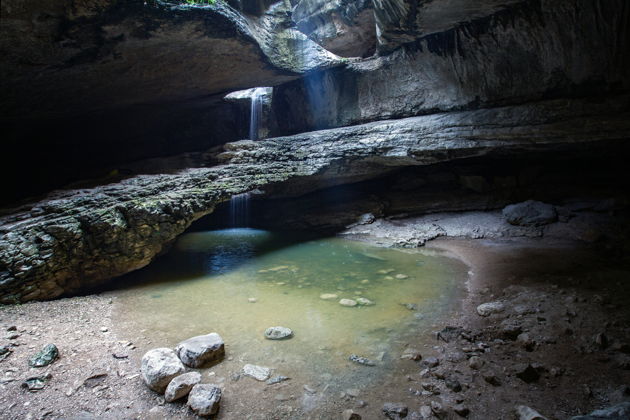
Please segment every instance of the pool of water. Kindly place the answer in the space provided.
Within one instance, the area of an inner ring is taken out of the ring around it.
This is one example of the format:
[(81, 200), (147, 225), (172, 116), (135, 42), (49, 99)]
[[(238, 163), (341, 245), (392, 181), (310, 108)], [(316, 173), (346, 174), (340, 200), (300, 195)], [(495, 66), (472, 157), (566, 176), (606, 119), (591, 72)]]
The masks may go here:
[[(466, 267), (455, 260), (417, 250), (388, 249), (338, 238), (304, 240), (296, 235), (249, 229), (231, 229), (184, 234), (169, 253), (148, 267), (122, 279), (127, 285), (119, 294), (115, 322), (132, 338), (139, 335), (147, 338), (152, 347), (171, 347), (185, 338), (217, 331), (226, 343), (226, 360), (212, 369), (227, 380), (246, 363), (272, 367), (275, 374), (291, 377), (295, 383), (316, 384), (329, 377), (328, 385), (339, 389), (368, 383), (375, 378), (395, 371), (400, 355), (407, 343), (418, 345), (417, 340), (429, 340), (436, 324), (456, 308), (465, 281)], [(294, 338), (274, 342), (263, 337), (265, 329), (272, 326), (285, 326), (294, 330)], [(360, 366), (347, 360), (350, 354), (362, 355), (378, 363), (373, 367)], [(370, 306), (343, 307), (338, 300), (364, 298), (374, 303)], [(328, 300), (321, 299), (323, 294), (337, 296)]]

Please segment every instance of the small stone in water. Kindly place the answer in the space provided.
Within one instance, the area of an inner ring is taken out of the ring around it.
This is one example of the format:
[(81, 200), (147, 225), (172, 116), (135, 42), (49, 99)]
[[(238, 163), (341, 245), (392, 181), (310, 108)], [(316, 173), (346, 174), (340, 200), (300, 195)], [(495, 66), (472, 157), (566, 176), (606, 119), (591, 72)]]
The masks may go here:
[(369, 280), (365, 279), (361, 281), (361, 284), (369, 284), (370, 282)]
[(394, 277), (397, 279), (406, 279), (410, 276), (403, 274), (398, 274)]
[(368, 299), (367, 298), (359, 297), (360, 298), (356, 298), (356, 301), (359, 305), (364, 306), (371, 306), (375, 304), (375, 303)]
[(367, 366), (374, 366), (377, 364), (376, 363), (364, 357), (359, 356), (355, 354), (353, 354), (349, 356), (349, 360), (358, 364), (364, 365)]
[(291, 338), (293, 334), (292, 330), (286, 327), (277, 326), (275, 327), (271, 327), (267, 329), (264, 333), (265, 338), (272, 340), (279, 340)]
[(339, 302), (340, 305), (348, 307), (353, 307), (357, 306), (357, 301), (350, 299), (341, 299)]
[(48, 344), (38, 353), (30, 359), (29, 364), (32, 367), (43, 367), (48, 365), (54, 362), (58, 356), (58, 351), (57, 347), (53, 344)]
[(333, 293), (326, 293), (320, 295), (320, 299), (325, 300), (336, 300), (338, 297), (338, 295)]
[(388, 280), (389, 281), (394, 280), (394, 277), (390, 276), (386, 276), (385, 275), (384, 280)]
[(252, 297), (253, 298), (248, 298), (248, 302), (251, 303), (256, 303), (257, 301), (257, 299)]
[(407, 309), (411, 311), (417, 311), (418, 307), (418, 305), (414, 303), (404, 303), (400, 304), (402, 305)]

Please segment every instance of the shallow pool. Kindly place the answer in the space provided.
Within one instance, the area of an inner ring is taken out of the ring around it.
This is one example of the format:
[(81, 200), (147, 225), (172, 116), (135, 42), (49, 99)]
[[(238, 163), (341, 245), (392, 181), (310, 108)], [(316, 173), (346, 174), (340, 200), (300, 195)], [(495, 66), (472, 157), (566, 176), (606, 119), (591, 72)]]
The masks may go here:
[[(146, 337), (153, 347), (171, 347), (187, 337), (218, 331), (226, 343), (226, 360), (212, 369), (222, 380), (229, 379), (247, 363), (271, 367), (275, 374), (291, 377), (294, 383), (317, 384), (323, 377), (331, 388), (340, 388), (364, 384), (397, 368), (401, 352), (408, 343), (419, 345), (418, 340), (428, 340), (435, 325), (457, 306), (466, 275), (466, 268), (455, 260), (417, 250), (402, 250), (382, 248), (338, 238), (304, 240), (296, 235), (249, 229), (231, 229), (186, 234), (179, 238), (170, 252), (147, 268), (122, 279), (126, 286), (119, 294), (116, 322), (133, 339), (134, 334)], [(294, 338), (274, 342), (263, 337), (265, 329), (272, 326), (285, 326), (294, 330)], [(352, 353), (378, 362), (374, 367), (361, 366), (347, 360)], [(358, 298), (368, 299), (374, 305), (341, 306), (340, 299), (362, 300)]]

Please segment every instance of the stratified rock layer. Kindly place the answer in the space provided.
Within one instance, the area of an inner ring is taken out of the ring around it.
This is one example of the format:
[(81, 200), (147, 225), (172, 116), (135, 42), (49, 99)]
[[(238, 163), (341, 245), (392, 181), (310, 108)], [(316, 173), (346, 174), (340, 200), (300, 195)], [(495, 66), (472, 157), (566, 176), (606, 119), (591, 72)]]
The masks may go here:
[(112, 278), (145, 266), (195, 220), (212, 212), (217, 204), (227, 200), (233, 195), (259, 188), (297, 195), (321, 188), (373, 178), (400, 167), (423, 165), (498, 152), (511, 153), (533, 150), (553, 151), (575, 145), (626, 140), (630, 137), (630, 112), (626, 95), (595, 103), (575, 100), (548, 101), (519, 106), (430, 115), (315, 132), (257, 142), (243, 141), (226, 145), (224, 153), (219, 156), (225, 163), (218, 167), (187, 169), (175, 174), (138, 176), (118, 183), (91, 189), (59, 192), (40, 202), (18, 209), (0, 220), (0, 300), (5, 303), (51, 298), (101, 284)]

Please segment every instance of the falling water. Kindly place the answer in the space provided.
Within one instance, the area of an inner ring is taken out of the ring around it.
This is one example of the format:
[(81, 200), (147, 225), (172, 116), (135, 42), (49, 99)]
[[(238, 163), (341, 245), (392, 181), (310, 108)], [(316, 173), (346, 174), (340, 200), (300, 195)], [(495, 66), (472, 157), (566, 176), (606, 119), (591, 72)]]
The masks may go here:
[(250, 193), (244, 193), (233, 196), (230, 201), (230, 221), (232, 227), (247, 227), (249, 224), (249, 207)]
[(254, 141), (258, 140), (259, 136), (259, 132), (262, 115), (263, 100), (263, 96), (265, 93), (265, 88), (254, 88), (251, 94), (251, 102), (250, 123), (249, 138)]

